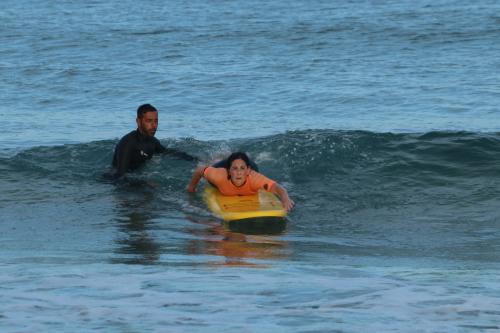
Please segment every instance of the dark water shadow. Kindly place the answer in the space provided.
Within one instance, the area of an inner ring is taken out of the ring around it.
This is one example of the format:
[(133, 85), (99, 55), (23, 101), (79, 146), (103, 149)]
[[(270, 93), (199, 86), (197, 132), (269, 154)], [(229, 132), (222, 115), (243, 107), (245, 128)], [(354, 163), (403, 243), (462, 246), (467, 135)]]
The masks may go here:
[(248, 235), (280, 235), (285, 231), (287, 226), (287, 222), (285, 218), (279, 217), (261, 217), (257, 218), (250, 218), (238, 220), (229, 221), (225, 221), (224, 225), (228, 230), (232, 232), (236, 232)]
[(154, 220), (160, 215), (155, 208), (157, 194), (154, 186), (145, 182), (136, 182), (138, 181), (127, 184), (119, 184), (114, 191), (114, 196), (116, 203), (116, 217), (114, 220), (120, 233), (115, 242), (117, 246), (115, 250), (116, 256), (110, 260), (114, 263), (150, 265), (158, 263), (162, 250), (162, 245), (154, 240), (151, 231), (154, 227)]
[(282, 219), (276, 219), (256, 221), (252, 219), (240, 220), (235, 225), (230, 225), (214, 218), (204, 218), (187, 216), (188, 220), (194, 223), (206, 226), (206, 228), (194, 228), (186, 231), (197, 236), (197, 237), (188, 241), (185, 246), (185, 253), (195, 255), (209, 255), (221, 257), (221, 260), (211, 261), (206, 263), (211, 266), (232, 266), (255, 267), (265, 268), (271, 266), (271, 260), (281, 260), (289, 257), (290, 253), (287, 242), (281, 240), (279, 236), (286, 230), (286, 222)]

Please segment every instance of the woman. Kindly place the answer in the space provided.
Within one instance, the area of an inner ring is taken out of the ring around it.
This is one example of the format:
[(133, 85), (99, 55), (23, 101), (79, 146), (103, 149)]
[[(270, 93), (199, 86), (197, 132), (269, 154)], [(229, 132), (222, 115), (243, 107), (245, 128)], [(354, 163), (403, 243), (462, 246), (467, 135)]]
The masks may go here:
[(276, 182), (257, 172), (252, 170), (250, 161), (247, 155), (241, 152), (231, 153), (227, 160), (226, 168), (208, 167), (203, 166), (196, 169), (193, 174), (191, 181), (188, 186), (187, 191), (193, 193), (196, 191), (196, 187), (202, 177), (220, 190), (221, 194), (229, 196), (238, 195), (251, 195), (255, 194), (261, 189), (271, 192), (279, 196), (284, 208), (289, 211), (293, 208), (294, 202), (290, 199), (286, 190)]

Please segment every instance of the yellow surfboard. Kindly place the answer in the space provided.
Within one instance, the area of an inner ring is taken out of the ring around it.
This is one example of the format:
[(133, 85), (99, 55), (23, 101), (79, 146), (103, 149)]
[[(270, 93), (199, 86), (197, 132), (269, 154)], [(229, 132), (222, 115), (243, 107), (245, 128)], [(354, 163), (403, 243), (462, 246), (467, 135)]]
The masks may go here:
[(204, 192), (204, 199), (213, 214), (226, 221), (240, 220), (244, 219), (266, 217), (285, 217), (287, 213), (278, 197), (272, 193), (260, 190), (256, 195), (242, 196), (224, 196), (214, 187), (210, 185), (206, 185)]

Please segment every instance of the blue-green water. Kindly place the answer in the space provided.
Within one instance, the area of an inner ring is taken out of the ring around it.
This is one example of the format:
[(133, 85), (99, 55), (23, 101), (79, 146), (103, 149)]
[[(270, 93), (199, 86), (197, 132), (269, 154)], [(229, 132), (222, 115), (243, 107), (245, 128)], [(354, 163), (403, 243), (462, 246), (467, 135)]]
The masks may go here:
[[(2, 118), (0, 141), (0, 332), (19, 332), (494, 332), (500, 330), (499, 254), (500, 126), (497, 120), (500, 90), (496, 81), (499, 65), (500, 5), (493, 1), (465, 2), (355, 1), (267, 2), (241, 1), (142, 2), (4, 1), (0, 16), (0, 114)], [(184, 191), (195, 163), (158, 155), (126, 182), (114, 183), (105, 180), (117, 139), (135, 127), (135, 108), (146, 101), (160, 108), (160, 127), (157, 136), (165, 146), (177, 148), (208, 161), (234, 150), (246, 150), (265, 174), (283, 184), (297, 204), (282, 233), (233, 232), (208, 212), (199, 194), (189, 195)]]

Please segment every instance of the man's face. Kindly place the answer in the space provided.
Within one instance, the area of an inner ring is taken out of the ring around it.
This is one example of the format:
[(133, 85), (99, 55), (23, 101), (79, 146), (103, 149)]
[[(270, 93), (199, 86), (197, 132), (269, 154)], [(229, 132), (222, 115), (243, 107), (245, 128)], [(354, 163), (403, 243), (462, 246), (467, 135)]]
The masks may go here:
[(149, 137), (153, 137), (155, 135), (158, 125), (158, 112), (154, 111), (150, 111), (143, 114), (143, 116), (139, 118), (136, 118), (137, 125), (140, 132), (142, 134)]

